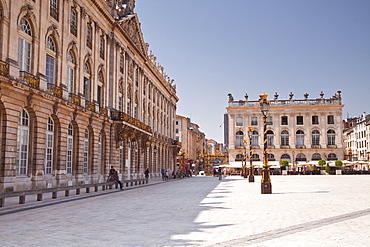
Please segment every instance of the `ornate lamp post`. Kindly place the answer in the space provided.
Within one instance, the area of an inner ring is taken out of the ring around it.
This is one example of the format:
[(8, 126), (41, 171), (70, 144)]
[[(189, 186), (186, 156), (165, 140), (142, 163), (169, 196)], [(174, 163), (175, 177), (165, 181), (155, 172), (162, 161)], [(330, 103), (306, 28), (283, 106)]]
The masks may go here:
[(249, 126), (248, 129), (249, 145), (250, 143), (249, 148), (250, 152), (249, 157), (250, 164), (249, 177), (249, 182), (254, 182), (254, 173), (253, 169), (252, 152), (252, 126)]
[(269, 110), (270, 101), (267, 100), (268, 96), (265, 92), (260, 97), (260, 108), (263, 115), (264, 133), (264, 158), (262, 174), (261, 185), (261, 194), (270, 194), (272, 193), (272, 189), (270, 176), (270, 172), (268, 164), (267, 143), (267, 114)]
[(247, 142), (245, 138), (243, 141), (243, 145), (242, 150), (243, 148), (242, 156), (243, 154), (242, 158), (243, 156), (242, 163), (242, 177), (247, 178), (248, 176), (247, 168), (246, 163), (247, 150), (246, 145), (247, 147)]

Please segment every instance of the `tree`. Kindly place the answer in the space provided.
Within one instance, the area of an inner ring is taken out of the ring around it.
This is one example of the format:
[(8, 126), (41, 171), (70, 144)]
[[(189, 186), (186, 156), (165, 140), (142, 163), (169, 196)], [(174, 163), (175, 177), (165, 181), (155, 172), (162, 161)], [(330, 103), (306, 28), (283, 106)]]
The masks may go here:
[(326, 163), (326, 161), (324, 160), (319, 160), (318, 163), (320, 166), (324, 166)]
[(281, 160), (280, 162), (280, 166), (285, 168), (286, 167), (290, 164), (289, 163), (287, 160)]
[(335, 162), (335, 166), (342, 166), (343, 164), (344, 163), (340, 160), (336, 160)]
[(329, 164), (327, 164), (325, 168), (325, 170), (328, 174), (329, 173), (331, 169)]

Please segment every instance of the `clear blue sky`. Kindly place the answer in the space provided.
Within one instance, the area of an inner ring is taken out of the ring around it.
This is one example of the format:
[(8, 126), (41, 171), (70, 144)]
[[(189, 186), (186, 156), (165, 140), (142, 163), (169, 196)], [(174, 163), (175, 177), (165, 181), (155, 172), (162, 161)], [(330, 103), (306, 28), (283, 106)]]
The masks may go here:
[(361, 115), (363, 111), (370, 112), (370, 0), (186, 0), (136, 0), (135, 11), (138, 15), (144, 38), (169, 76), (175, 80), (179, 100), (177, 113), (191, 118), (192, 122), (197, 123), (208, 138), (223, 142), (223, 127), (219, 127), (222, 123), (228, 100), (227, 94), (232, 93), (235, 100), (243, 100), (246, 92), (249, 96), (249, 100), (257, 100), (260, 93), (267, 92), (270, 98), (277, 91), (280, 99), (288, 99), (290, 91), (294, 93), (294, 99), (302, 99), (304, 93), (310, 93), (309, 98), (317, 98), (322, 90), (328, 98), (341, 89), (344, 105), (342, 118)]

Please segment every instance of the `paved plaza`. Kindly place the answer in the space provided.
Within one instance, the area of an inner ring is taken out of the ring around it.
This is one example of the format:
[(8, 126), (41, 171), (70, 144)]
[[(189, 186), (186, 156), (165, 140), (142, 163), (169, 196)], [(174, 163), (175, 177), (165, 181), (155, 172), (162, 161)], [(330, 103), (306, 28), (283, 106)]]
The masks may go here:
[(102, 194), (91, 193), (86, 197), (73, 197), (69, 199), (58, 199), (52, 203), (46, 201), (42, 203), (22, 205), (21, 207), (7, 207), (0, 209), (0, 246), (7, 246), (275, 246), (369, 246), (370, 224), (370, 175), (336, 176), (272, 176), (272, 194), (260, 194), (260, 177), (256, 177), (256, 183), (251, 183), (240, 177), (228, 177), (220, 181), (217, 177), (195, 177), (165, 182), (153, 180), (147, 185), (126, 188), (125, 190), (111, 190)]

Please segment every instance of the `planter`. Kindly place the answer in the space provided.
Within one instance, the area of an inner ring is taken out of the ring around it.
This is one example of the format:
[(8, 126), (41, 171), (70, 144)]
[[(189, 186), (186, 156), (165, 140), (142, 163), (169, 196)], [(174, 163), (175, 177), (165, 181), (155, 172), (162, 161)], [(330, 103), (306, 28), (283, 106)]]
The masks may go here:
[(336, 170), (336, 175), (342, 175), (342, 170)]
[(282, 170), (282, 175), (287, 175), (288, 173), (288, 171), (286, 170)]

